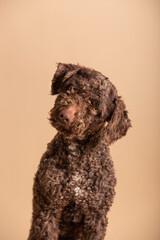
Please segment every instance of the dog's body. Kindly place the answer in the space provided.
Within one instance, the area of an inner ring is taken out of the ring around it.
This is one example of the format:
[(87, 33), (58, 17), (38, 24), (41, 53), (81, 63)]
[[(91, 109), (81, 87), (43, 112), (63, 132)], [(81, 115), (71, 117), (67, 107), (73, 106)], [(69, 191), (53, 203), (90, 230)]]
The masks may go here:
[(33, 213), (32, 226), (30, 231), (29, 240), (104, 240), (107, 223), (107, 213), (112, 205), (113, 199), (115, 193), (114, 189), (116, 182), (114, 172), (113, 163), (110, 157), (108, 146), (113, 142), (126, 134), (127, 130), (131, 125), (124, 103), (118, 95), (116, 89), (108, 79), (99, 72), (78, 65), (66, 64), (59, 64), (52, 82), (52, 94), (59, 94), (51, 111), (50, 123), (58, 130), (58, 133), (48, 146), (47, 150), (42, 157), (35, 179), (34, 188)]

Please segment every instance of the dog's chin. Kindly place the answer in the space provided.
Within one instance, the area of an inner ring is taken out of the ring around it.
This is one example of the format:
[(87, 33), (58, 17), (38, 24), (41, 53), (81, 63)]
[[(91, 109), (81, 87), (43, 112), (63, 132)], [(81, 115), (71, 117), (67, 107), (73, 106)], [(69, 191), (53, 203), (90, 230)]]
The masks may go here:
[(70, 139), (76, 139), (77, 138), (78, 139), (82, 137), (83, 135), (83, 131), (79, 131), (78, 129), (78, 131), (74, 131), (71, 129), (67, 129), (60, 127), (58, 128), (56, 128), (58, 132), (64, 136), (65, 138)]
[(52, 126), (61, 134), (66, 138), (70, 139), (77, 138), (81, 138), (81, 137), (83, 134), (84, 130), (81, 128), (77, 127), (74, 125), (69, 126), (61, 123), (59, 121), (58, 123), (55, 121), (51, 122), (53, 121), (50, 121)]

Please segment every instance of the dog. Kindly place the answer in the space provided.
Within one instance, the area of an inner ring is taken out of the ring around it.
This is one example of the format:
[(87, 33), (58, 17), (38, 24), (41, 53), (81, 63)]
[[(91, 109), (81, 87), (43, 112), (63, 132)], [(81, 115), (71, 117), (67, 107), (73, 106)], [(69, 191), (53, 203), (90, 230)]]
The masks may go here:
[(33, 195), (33, 210), (32, 223), (28, 240), (103, 240), (105, 236), (108, 221), (107, 214), (113, 202), (115, 191), (116, 180), (113, 162), (110, 156), (109, 147), (115, 141), (126, 135), (127, 131), (131, 126), (131, 122), (123, 100), (118, 94), (116, 89), (109, 79), (99, 72), (79, 65), (59, 63), (53, 78), (51, 86), (51, 95), (57, 95), (54, 106), (51, 110), (49, 119), (51, 124), (58, 132), (51, 142), (47, 145), (47, 149), (42, 157), (34, 180)]

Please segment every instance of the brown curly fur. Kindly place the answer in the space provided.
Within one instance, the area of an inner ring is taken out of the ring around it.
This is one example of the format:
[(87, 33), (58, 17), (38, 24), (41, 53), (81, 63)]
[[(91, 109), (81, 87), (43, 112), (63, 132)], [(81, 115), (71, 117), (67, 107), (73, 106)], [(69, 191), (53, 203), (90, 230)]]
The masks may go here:
[[(131, 125), (124, 103), (117, 93), (116, 89), (110, 81), (103, 75), (99, 72), (79, 65), (67, 64), (59, 63), (53, 78), (52, 83), (51, 92), (53, 95), (58, 94), (55, 104), (50, 113), (50, 123), (59, 131), (54, 138), (48, 145), (46, 152), (42, 156), (38, 170), (35, 177), (34, 187), (33, 212), (32, 224), (28, 240), (100, 240), (104, 239), (107, 223), (107, 213), (112, 205), (115, 192), (114, 188), (116, 184), (113, 163), (111, 159), (108, 146), (115, 141), (125, 135), (128, 129)], [(64, 115), (69, 118), (64, 120)]]

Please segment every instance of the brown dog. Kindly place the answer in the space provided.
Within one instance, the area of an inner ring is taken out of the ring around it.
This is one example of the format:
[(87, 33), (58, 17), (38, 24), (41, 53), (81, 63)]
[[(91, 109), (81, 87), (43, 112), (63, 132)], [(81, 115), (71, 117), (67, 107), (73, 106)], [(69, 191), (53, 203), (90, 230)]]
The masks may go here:
[(126, 134), (127, 130), (131, 125), (124, 103), (117, 93), (116, 89), (110, 81), (101, 73), (91, 69), (77, 65), (59, 63), (53, 78), (51, 92), (53, 95), (58, 94), (53, 108), (50, 113), (50, 123), (59, 131), (54, 138), (48, 145), (47, 149), (41, 159), (39, 167), (35, 177), (34, 188), (33, 212), (32, 224), (28, 240), (100, 240), (104, 239), (107, 223), (107, 214), (112, 204), (115, 192), (114, 188), (116, 184), (116, 180), (112, 161), (109, 152), (109, 145)]

